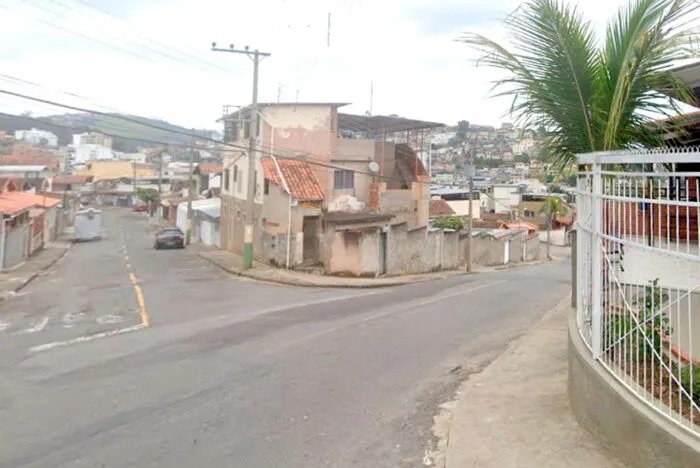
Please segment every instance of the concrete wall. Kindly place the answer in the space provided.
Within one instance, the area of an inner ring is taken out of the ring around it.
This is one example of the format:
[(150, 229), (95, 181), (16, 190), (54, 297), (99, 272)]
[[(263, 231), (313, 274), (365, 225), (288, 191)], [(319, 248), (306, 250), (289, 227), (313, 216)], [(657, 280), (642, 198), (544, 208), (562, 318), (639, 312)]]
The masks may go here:
[[(287, 233), (287, 226), (289, 218), (289, 196), (277, 185), (269, 183), (269, 194), (264, 196), (264, 203), (262, 209), (262, 216), (265, 220), (263, 228), (270, 233)], [(297, 203), (295, 207), (293, 202), (291, 209), (291, 231), (297, 233), (302, 231), (303, 215), (301, 206)]]
[(368, 139), (350, 139), (340, 138), (337, 143), (337, 152), (334, 157), (334, 161), (364, 161), (365, 164), (375, 159), (375, 149), (376, 145), (374, 140)]
[(327, 230), (321, 248), (326, 253), (322, 255), (325, 270), (327, 274), (355, 276), (377, 276), (381, 272), (380, 228), (368, 229), (362, 232), (350, 230)]
[(666, 467), (686, 467), (697, 466), (700, 459), (700, 444), (698, 440), (653, 410), (632, 394), (596, 361), (592, 359), (590, 352), (581, 339), (578, 332), (574, 312), (569, 315), (569, 332), (568, 367), (569, 371), (568, 388), (572, 410), (579, 423), (598, 437), (600, 441), (616, 454), (624, 459), (632, 466), (665, 468)]
[(386, 190), (380, 194), (380, 205), (379, 209), (380, 213), (393, 214), (409, 211), (413, 216), (415, 206), (412, 191), (408, 190)]
[(430, 272), (441, 269), (443, 231), (428, 231), (427, 227), (408, 231), (407, 224), (400, 224), (391, 227), (388, 236), (387, 269), (387, 274), (393, 275)]
[[(268, 263), (282, 267), (286, 267), (287, 257), (287, 237), (286, 232), (282, 233), (271, 233), (264, 230), (261, 234), (261, 249), (260, 254)], [(290, 268), (300, 264), (303, 260), (303, 233), (299, 232), (293, 232), (291, 236), (290, 246)]]
[[(309, 105), (297, 106), (293, 104), (262, 107), (261, 111), (264, 117), (260, 142), (265, 148), (275, 147), (275, 153), (289, 153), (302, 152), (310, 155), (316, 159), (323, 159), (332, 160), (337, 151), (337, 110), (331, 106), (325, 105)], [(332, 176), (332, 169), (312, 164), (311, 168), (325, 193), (331, 193), (333, 181)]]
[(509, 263), (519, 263), (523, 261), (523, 239), (515, 237), (510, 239), (509, 246), (510, 251), (509, 252)]
[(455, 231), (444, 231), (443, 234), (442, 250), (441, 255), (441, 265), (442, 269), (455, 269), (464, 263), (465, 255), (465, 250), (462, 246), (459, 233)]
[(472, 261), (476, 264), (485, 266), (502, 265), (505, 263), (505, 241), (501, 239), (495, 239), (491, 237), (474, 237), (472, 240), (472, 246), (473, 250)]
[(56, 234), (57, 225), (58, 207), (54, 206), (45, 209), (44, 218), (44, 241), (49, 242), (55, 240), (57, 235)]
[(541, 258), (541, 244), (538, 235), (534, 235), (529, 238), (523, 241), (523, 261), (528, 262), (538, 260)]
[(25, 260), (28, 255), (28, 246), (29, 226), (24, 224), (14, 229), (8, 230), (5, 237), (5, 244), (3, 264), (2, 266), (4, 269), (13, 267)]
[(670, 324), (673, 330), (671, 337), (671, 343), (677, 347), (684, 355), (690, 357), (694, 361), (700, 365), (700, 293), (696, 292), (692, 293), (688, 296), (682, 297), (687, 291), (679, 291), (670, 293), (670, 300), (675, 301), (677, 297), (679, 298), (675, 306), (671, 306), (669, 312)]
[[(700, 284), (700, 262), (687, 259), (681, 259), (656, 251), (650, 251), (628, 243), (625, 247), (625, 254), (623, 260), (624, 272), (620, 272), (619, 276), (624, 283), (633, 284), (648, 285), (650, 280), (659, 278), (661, 286), (688, 290), (692, 290)], [(683, 241), (678, 243), (678, 250), (683, 253), (689, 253), (697, 256), (700, 250), (697, 244), (691, 241), (690, 246)], [(672, 241), (670, 245), (663, 243), (659, 244), (658, 239), (654, 245), (663, 250), (676, 250), (676, 242)], [(631, 239), (634, 243), (645, 245), (646, 239), (632, 237)]]
[[(569, 245), (569, 242), (566, 229), (552, 229), (550, 232), (550, 241), (551, 245), (564, 246)], [(539, 238), (541, 242), (546, 242), (547, 238), (547, 231), (542, 229), (539, 233)], [(532, 220), (529, 221), (532, 222)]]

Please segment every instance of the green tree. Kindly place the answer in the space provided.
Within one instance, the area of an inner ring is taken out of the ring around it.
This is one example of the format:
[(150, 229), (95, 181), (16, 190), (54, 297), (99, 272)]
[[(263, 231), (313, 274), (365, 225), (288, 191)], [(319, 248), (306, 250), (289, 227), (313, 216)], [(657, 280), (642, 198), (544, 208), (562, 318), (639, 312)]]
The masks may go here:
[(550, 196), (540, 210), (541, 213), (545, 213), (546, 217), (546, 227), (547, 231), (546, 244), (546, 256), (548, 260), (551, 260), (551, 244), (550, 240), (551, 236), (551, 230), (553, 221), (557, 215), (562, 215), (567, 214), (568, 210), (564, 202), (558, 197)]
[(512, 98), (511, 112), (521, 127), (545, 129), (542, 143), (553, 156), (559, 168), (573, 162), (577, 153), (617, 149), (638, 145), (657, 145), (663, 141), (659, 131), (650, 130), (649, 124), (660, 114), (670, 116), (680, 113), (676, 103), (658, 90), (664, 90), (686, 101), (692, 93), (668, 68), (678, 60), (695, 56), (698, 51), (698, 34), (690, 24), (697, 7), (694, 0), (630, 0), (609, 23), (604, 40), (599, 42), (590, 22), (586, 21), (577, 9), (559, 0), (530, 0), (504, 20), (512, 39), (512, 49), (478, 34), (466, 33), (459, 39), (483, 54), (476, 63), (496, 68), (504, 72), (504, 77), (493, 84), (499, 95)]
[(148, 204), (149, 208), (149, 215), (153, 217), (157, 204), (160, 199), (160, 194), (156, 189), (148, 188), (137, 188), (135, 193), (137, 198), (143, 202)]

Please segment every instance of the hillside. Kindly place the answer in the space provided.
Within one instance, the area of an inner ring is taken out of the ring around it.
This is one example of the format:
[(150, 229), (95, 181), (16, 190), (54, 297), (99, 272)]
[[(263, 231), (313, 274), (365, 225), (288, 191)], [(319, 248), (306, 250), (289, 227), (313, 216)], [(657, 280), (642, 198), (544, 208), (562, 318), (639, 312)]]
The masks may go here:
[[(0, 128), (10, 133), (20, 129), (36, 128), (52, 132), (58, 136), (60, 146), (72, 142), (72, 134), (90, 131), (100, 131), (114, 136), (114, 149), (118, 151), (132, 152), (141, 147), (158, 145), (147, 141), (139, 141), (139, 139), (172, 144), (180, 144), (190, 142), (191, 138), (185, 134), (195, 134), (203, 137), (216, 138), (217, 131), (197, 129), (192, 130), (159, 120), (129, 115), (122, 116), (138, 122), (125, 121), (118, 116), (103, 116), (81, 113), (65, 114), (36, 118), (29, 118), (20, 116), (12, 117), (0, 115)], [(165, 129), (152, 128), (153, 126)]]

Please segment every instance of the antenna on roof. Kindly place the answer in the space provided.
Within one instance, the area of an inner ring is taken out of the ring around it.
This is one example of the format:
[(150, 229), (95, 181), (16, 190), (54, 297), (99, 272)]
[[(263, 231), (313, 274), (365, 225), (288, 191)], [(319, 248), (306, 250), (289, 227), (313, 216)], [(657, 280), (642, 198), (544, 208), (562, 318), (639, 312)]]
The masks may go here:
[(370, 84), (370, 100), (369, 111), (369, 115), (372, 115), (373, 111), (373, 82), (371, 79)]

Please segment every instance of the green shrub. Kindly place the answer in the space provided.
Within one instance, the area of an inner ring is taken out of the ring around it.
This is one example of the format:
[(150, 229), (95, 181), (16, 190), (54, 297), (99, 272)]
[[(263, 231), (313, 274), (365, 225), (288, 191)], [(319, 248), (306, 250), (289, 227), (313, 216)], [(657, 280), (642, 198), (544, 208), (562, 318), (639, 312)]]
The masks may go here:
[[(681, 384), (691, 396), (694, 402), (700, 404), (700, 366), (695, 366), (687, 365), (681, 371)], [(691, 383), (691, 374), (692, 376), (692, 386)]]
[(458, 216), (452, 216), (450, 217), (439, 217), (432, 221), (432, 226), (436, 228), (449, 229), (460, 231), (464, 226), (464, 222), (462, 218)]
[(659, 278), (650, 281), (651, 285), (646, 287), (644, 297), (633, 304), (639, 307), (638, 321), (644, 324), (640, 328), (635, 329), (636, 323), (629, 314), (613, 315), (608, 318), (606, 325), (606, 335), (603, 342), (612, 342), (626, 336), (623, 342), (617, 347), (623, 349), (626, 354), (639, 356), (643, 358), (649, 358), (654, 351), (660, 355), (662, 351), (664, 338), (670, 336), (673, 330), (669, 325), (669, 318), (666, 312), (658, 313), (667, 298), (658, 284)]

